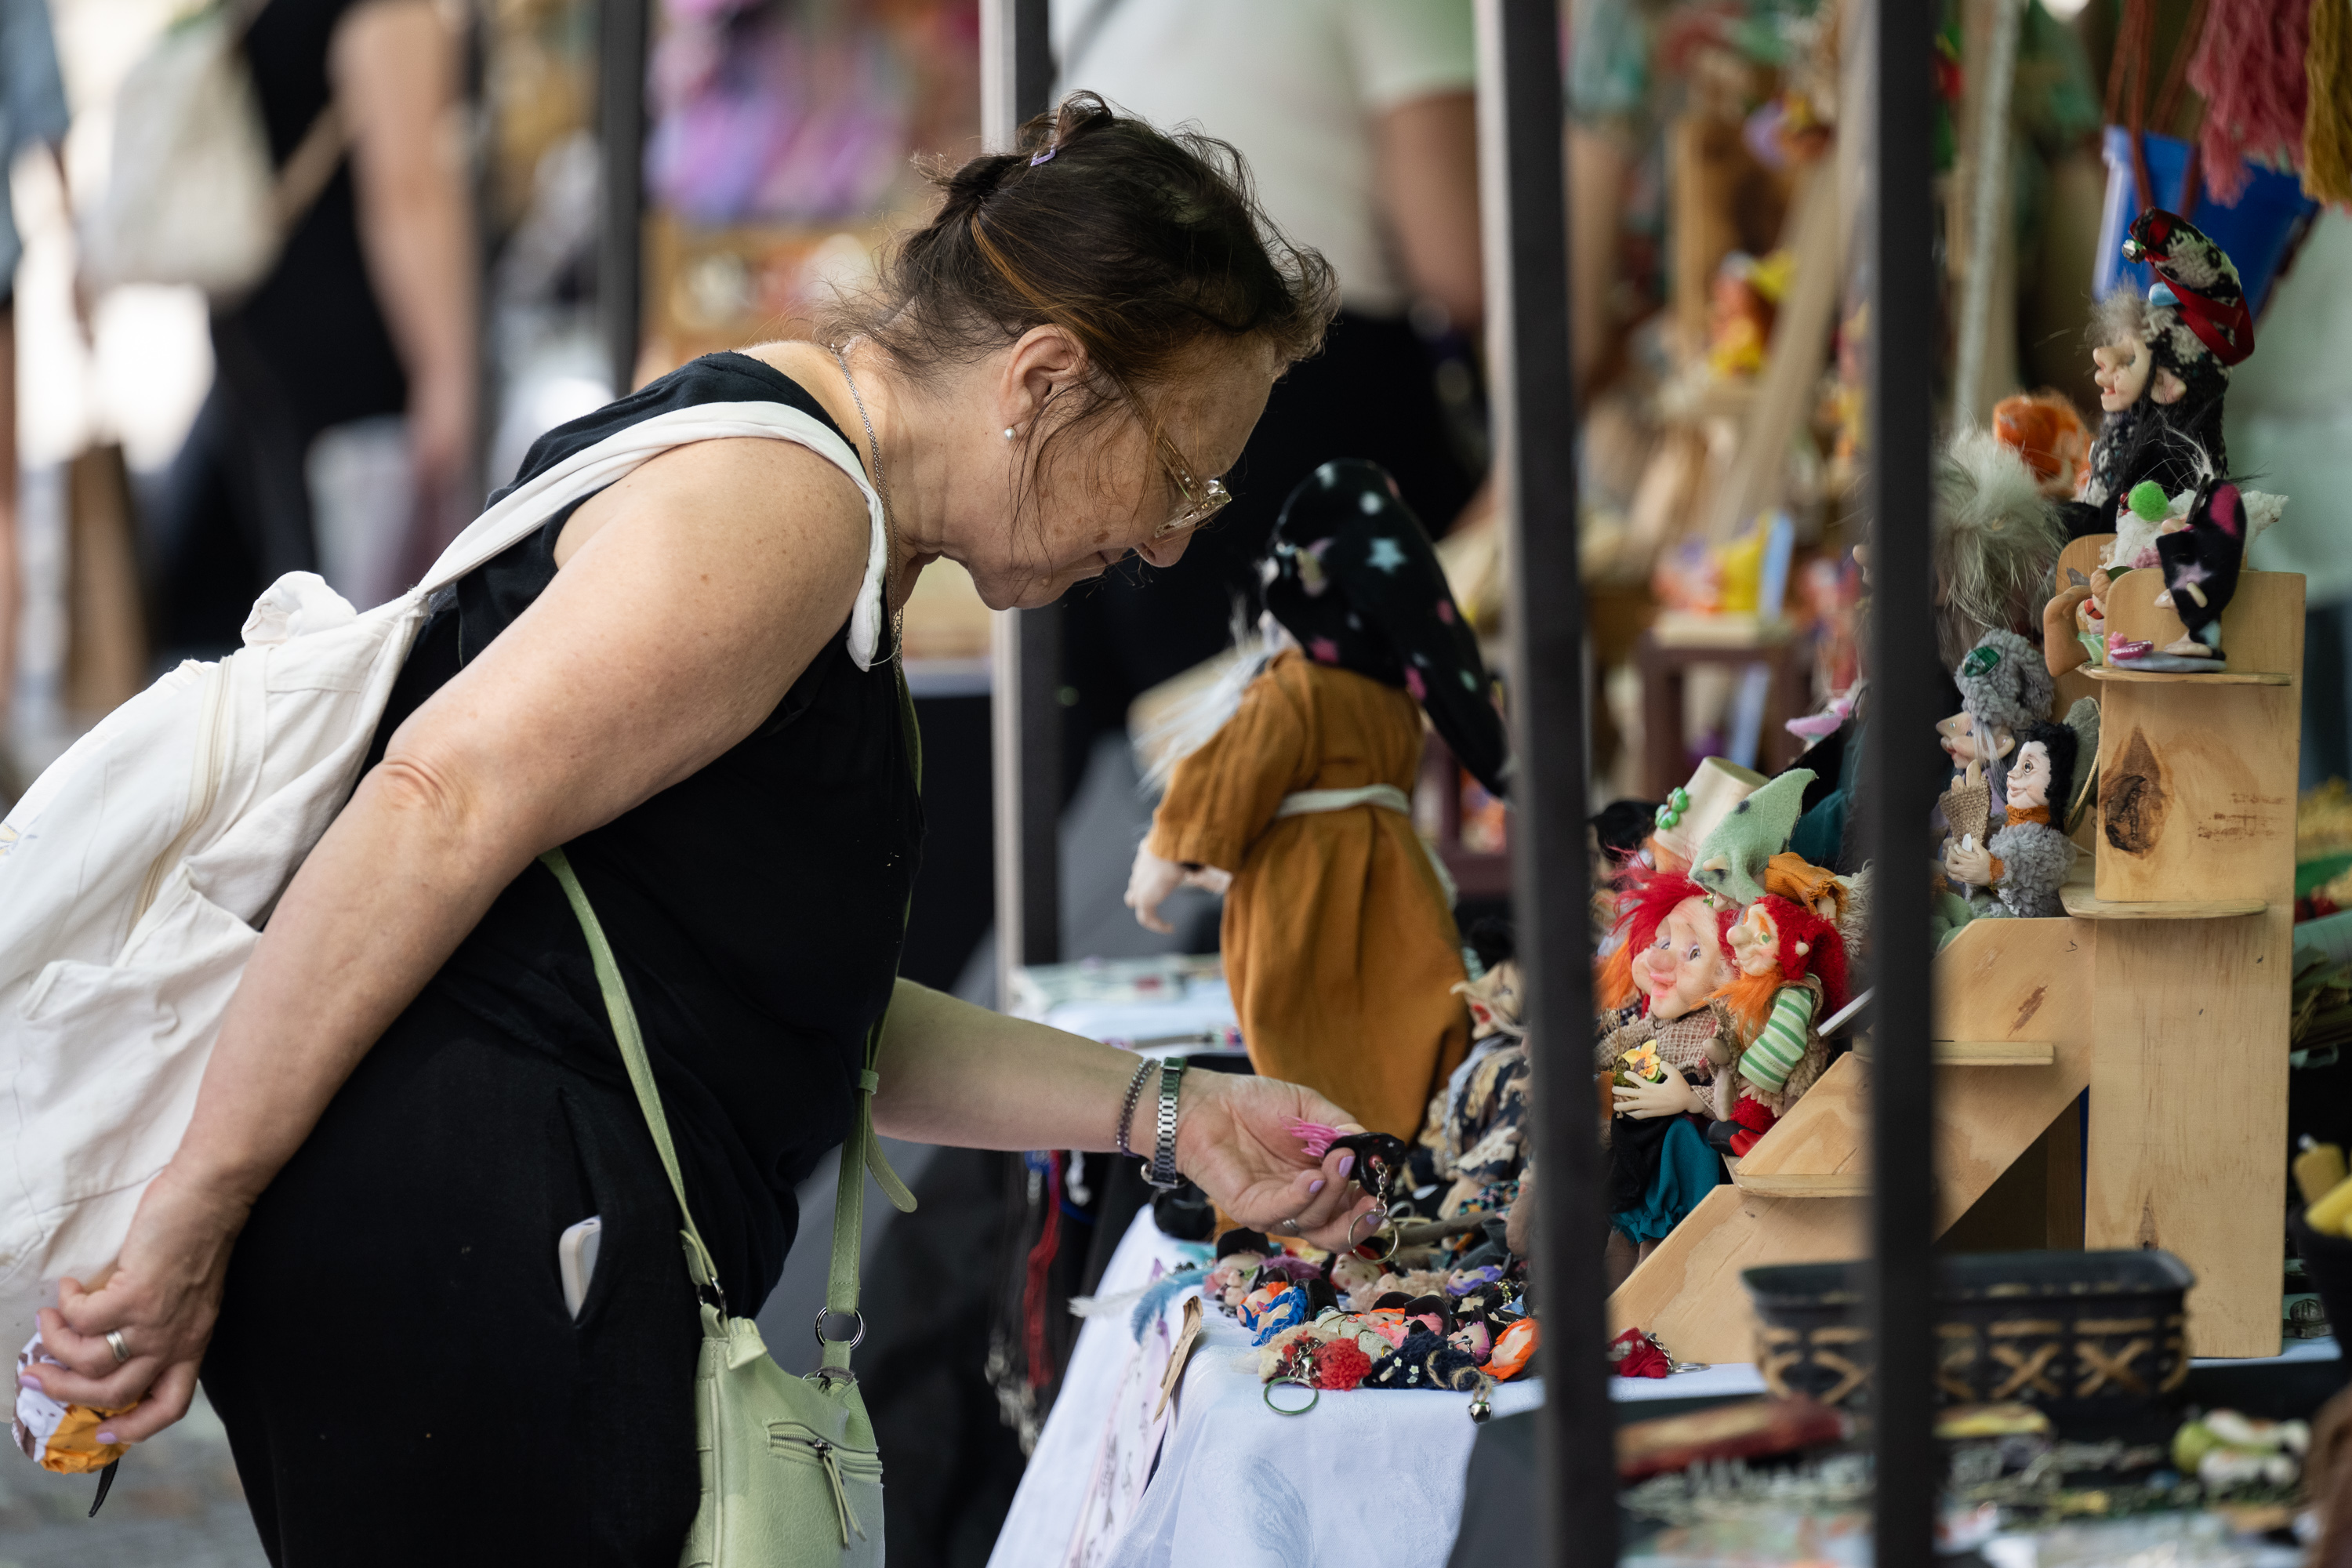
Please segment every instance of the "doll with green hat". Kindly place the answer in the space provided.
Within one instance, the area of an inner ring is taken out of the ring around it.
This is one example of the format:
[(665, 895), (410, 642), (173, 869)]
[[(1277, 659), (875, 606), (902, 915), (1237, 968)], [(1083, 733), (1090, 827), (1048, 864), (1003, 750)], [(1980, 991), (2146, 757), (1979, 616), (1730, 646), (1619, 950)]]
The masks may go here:
[(1804, 793), (1818, 776), (1809, 769), (1795, 768), (1783, 773), (1734, 805), (1717, 823), (1696, 851), (1690, 875), (1719, 902), (1745, 906), (1766, 896), (1767, 862), (1785, 850), (1803, 806)]

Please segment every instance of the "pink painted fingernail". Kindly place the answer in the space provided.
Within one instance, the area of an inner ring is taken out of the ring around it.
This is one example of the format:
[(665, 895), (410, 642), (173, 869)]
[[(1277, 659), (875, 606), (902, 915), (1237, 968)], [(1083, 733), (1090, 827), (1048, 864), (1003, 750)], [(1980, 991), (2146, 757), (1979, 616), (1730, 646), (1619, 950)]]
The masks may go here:
[(1339, 1175), (1343, 1179), (1349, 1175), (1354, 1167), (1356, 1157), (1355, 1153), (1351, 1152), (1343, 1155), (1338, 1169)]
[(28, 1373), (20, 1374), (17, 1381), (20, 1388), (38, 1393), (46, 1392), (37, 1379)]
[(1323, 1190), (1327, 1184), (1325, 1180), (1318, 1178), (1310, 1184), (1309, 1191), (1310, 1194), (1318, 1194)]
[(111, 1445), (118, 1441), (116, 1436), (111, 1431), (100, 1430), (96, 1435), (96, 1440), (102, 1445)]

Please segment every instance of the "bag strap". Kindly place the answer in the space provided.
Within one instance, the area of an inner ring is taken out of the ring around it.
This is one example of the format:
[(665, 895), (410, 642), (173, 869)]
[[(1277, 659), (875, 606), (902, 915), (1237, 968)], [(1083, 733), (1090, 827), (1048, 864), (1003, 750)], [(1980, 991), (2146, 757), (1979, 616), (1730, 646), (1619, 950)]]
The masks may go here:
[[(623, 1061), (679, 1207), (689, 1273), (698, 1289), (708, 1288), (717, 1298), (721, 1318), (730, 1315), (713, 1262), (693, 1220), (670, 1132), (635, 1010), (607, 938), (563, 850), (557, 847), (539, 858), (559, 882), (583, 930)], [(875, 1067), (883, 1025), (878, 1019), (868, 1034), (851, 1129), (841, 1156), (825, 1311), (857, 1314), (864, 1172), (870, 1169), (894, 1205), (905, 1212), (915, 1206), (913, 1198), (888, 1165), (872, 1130), (871, 1103), (880, 1079)], [(851, 1349), (863, 1333), (862, 1317), (856, 1336), (850, 1341), (824, 1341), (823, 1367), (845, 1371)]]

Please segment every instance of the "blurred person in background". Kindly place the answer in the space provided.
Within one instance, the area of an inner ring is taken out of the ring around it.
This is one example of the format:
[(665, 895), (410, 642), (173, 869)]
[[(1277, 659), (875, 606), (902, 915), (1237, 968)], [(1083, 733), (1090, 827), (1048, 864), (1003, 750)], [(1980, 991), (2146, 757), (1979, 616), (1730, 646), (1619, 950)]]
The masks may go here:
[[(1236, 595), (1253, 618), (1258, 610), (1256, 570), (1283, 498), (1323, 462), (1344, 456), (1375, 459), (1394, 474), (1407, 503), (1442, 535), (1470, 499), (1475, 481), (1455, 449), (1422, 328), (1475, 333), (1483, 311), (1475, 122), (1475, 44), (1472, 0), (1052, 0), (1051, 23), (1062, 94), (1083, 88), (1160, 126), (1192, 125), (1234, 144), (1248, 161), (1259, 200), (1282, 230), (1324, 255), (1337, 272), (1343, 307), (1320, 355), (1294, 365), (1278, 385), (1230, 481), (1235, 500), (1174, 567), (1130, 567), (1068, 602), (1065, 671), (1079, 694), (1083, 734), (1121, 731), (1134, 696), (1228, 647)], [(1066, 764), (1084, 766), (1084, 742), (1068, 747)]]
[[(281, 167), (331, 104), (347, 146), (340, 166), (288, 236), (276, 268), (247, 299), (212, 316), (215, 384), (170, 474), (152, 543), (159, 644), (168, 660), (234, 647), (254, 596), (284, 572), (321, 569), (320, 481), (331, 504), (355, 506), (378, 537), (336, 542), (356, 564), (328, 572), (339, 590), (374, 601), (394, 594), (478, 506), (471, 464), (476, 434), (476, 254), (457, 123), (461, 41), (433, 0), (267, 0), (243, 41), (274, 158)], [(318, 463), (320, 436), (404, 415), (391, 471)]]
[(46, 0), (0, 0), (0, 808), (12, 802), (19, 788), (6, 737), (15, 675), (21, 584), (16, 542), (17, 472), (14, 279), (22, 249), (5, 178), (19, 154), (41, 145), (55, 153), (68, 130), (69, 121)]

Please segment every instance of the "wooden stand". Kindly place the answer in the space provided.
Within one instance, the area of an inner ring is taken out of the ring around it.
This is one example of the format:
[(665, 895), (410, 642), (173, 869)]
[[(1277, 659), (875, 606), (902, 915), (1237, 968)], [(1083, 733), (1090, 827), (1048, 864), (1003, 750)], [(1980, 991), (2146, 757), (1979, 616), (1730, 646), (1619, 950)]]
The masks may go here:
[[(2038, 1246), (2164, 1248), (2180, 1257), (2200, 1277), (2189, 1299), (2190, 1344), (2198, 1356), (2264, 1356), (2279, 1351), (2294, 816), (2305, 586), (2299, 574), (2245, 573), (2223, 623), (2231, 675), (2100, 679), (2099, 829), (2056, 920), (1983, 920), (1966, 925), (1937, 956), (1937, 1234), (1944, 1235), (1999, 1184), (2035, 1195)], [(1652, 1330), (1683, 1360), (1749, 1360), (1756, 1328), (1739, 1271), (1757, 1265), (1854, 1258), (1863, 1250), (1867, 1194), (1867, 1054), (1843, 1057), (1610, 1299), (1611, 1330)], [(2153, 605), (2159, 574), (2137, 571), (2118, 581), (2107, 602), (2109, 629), (2162, 644), (2182, 634), (2176, 616)], [(2077, 1100), (2089, 1090), (2087, 1139), (2077, 1136)]]

